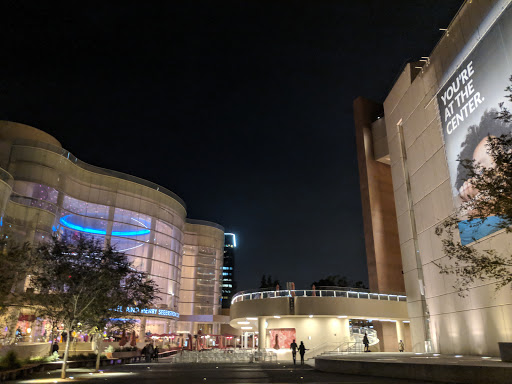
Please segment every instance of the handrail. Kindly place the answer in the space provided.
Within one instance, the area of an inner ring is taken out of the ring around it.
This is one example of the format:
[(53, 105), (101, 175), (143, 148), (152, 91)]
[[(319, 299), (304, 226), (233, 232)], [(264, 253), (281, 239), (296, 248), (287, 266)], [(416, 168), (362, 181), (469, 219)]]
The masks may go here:
[(11, 188), (13, 184), (13, 176), (8, 172), (2, 168), (0, 168), (0, 180), (4, 181), (7, 185), (8, 184)]
[(174, 199), (175, 200), (186, 209), (186, 203), (177, 195), (168, 189), (150, 181), (118, 171), (107, 169), (92, 165), (80, 160), (70, 152), (60, 147), (50, 144), (28, 139), (16, 139), (13, 143), (14, 146), (25, 146), (43, 149), (57, 154), (67, 159), (81, 168), (94, 173), (117, 178), (135, 183), (152, 189), (160, 192)]
[(405, 302), (407, 298), (405, 295), (391, 294), (374, 293), (357, 290), (351, 288), (334, 289), (316, 290), (277, 290), (271, 291), (267, 290), (263, 290), (252, 292), (243, 291), (235, 294), (232, 299), (231, 304), (238, 302), (247, 300), (266, 299), (285, 297), (332, 297), (347, 298), (366, 299)]

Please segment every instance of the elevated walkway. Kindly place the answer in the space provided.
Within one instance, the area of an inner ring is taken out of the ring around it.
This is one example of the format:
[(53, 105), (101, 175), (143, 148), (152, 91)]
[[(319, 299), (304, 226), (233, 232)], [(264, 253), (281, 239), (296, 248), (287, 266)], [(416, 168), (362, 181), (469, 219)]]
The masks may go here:
[(315, 368), (322, 371), (340, 373), (393, 378), (400, 379), (422, 380), (435, 382), (450, 383), (495, 384), (511, 383), (512, 371), (512, 363), (504, 363), (499, 358), (474, 356), (402, 353), (386, 353), (372, 352), (355, 354), (331, 356), (318, 356), (315, 360)]

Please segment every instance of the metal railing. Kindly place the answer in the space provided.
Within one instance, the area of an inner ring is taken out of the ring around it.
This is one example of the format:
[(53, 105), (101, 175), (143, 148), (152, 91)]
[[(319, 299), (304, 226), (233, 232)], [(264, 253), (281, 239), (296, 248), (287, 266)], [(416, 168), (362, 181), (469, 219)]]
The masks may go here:
[(345, 288), (330, 288), (332, 289), (286, 290), (276, 290), (270, 291), (266, 290), (244, 291), (239, 292), (234, 295), (231, 302), (233, 304), (238, 302), (247, 300), (266, 299), (285, 297), (331, 297), (348, 298), (365, 299), (406, 302), (406, 296), (398, 294), (385, 294), (369, 292), (361, 289)]
[(58, 209), (56, 205), (48, 201), (35, 198), (18, 195), (14, 194), (10, 196), (10, 200), (16, 203), (27, 206), (39, 208), (50, 212), (56, 214)]
[(152, 189), (160, 192), (172, 198), (182, 205), (186, 210), (186, 204), (180, 197), (168, 189), (150, 181), (124, 173), (91, 165), (80, 160), (70, 152), (60, 147), (50, 144), (34, 140), (24, 139), (16, 139), (13, 143), (14, 146), (23, 146), (43, 149), (57, 154), (67, 159), (81, 168), (88, 171), (129, 181)]
[(250, 349), (211, 349), (213, 350), (191, 351), (182, 351), (173, 356), (172, 357), (172, 362), (175, 363), (244, 363), (258, 361), (277, 362), (277, 357), (276, 353), (269, 351), (261, 351)]

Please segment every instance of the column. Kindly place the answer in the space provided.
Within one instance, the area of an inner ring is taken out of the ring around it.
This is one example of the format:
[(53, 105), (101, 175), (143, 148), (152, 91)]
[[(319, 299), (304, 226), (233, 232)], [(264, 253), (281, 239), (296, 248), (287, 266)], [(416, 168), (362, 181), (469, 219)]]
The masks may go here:
[(264, 317), (258, 317), (258, 327), (259, 337), (258, 348), (261, 352), (261, 350), (265, 350), (266, 346), (266, 318)]
[(397, 347), (401, 339), (405, 345), (405, 328), (404, 324), (401, 320), (397, 320), (396, 323), (397, 341)]
[(145, 342), (146, 324), (146, 317), (142, 317), (140, 321), (140, 330), (139, 341)]
[(113, 224), (115, 211), (115, 207), (111, 206), (110, 205), (109, 210), (109, 211), (105, 238), (104, 239), (104, 246), (106, 247), (111, 244), (111, 240)]

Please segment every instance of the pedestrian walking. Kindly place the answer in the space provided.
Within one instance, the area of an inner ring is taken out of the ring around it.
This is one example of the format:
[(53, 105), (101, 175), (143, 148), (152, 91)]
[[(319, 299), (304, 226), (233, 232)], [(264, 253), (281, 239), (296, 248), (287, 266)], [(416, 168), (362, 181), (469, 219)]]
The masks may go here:
[(298, 348), (301, 359), (301, 365), (304, 365), (304, 359), (305, 351), (309, 349), (306, 349), (304, 344), (302, 340)]
[(159, 351), (158, 346), (156, 346), (155, 345), (153, 354), (153, 358), (157, 363), (158, 361), (158, 355)]
[(404, 352), (405, 346), (403, 341), (401, 339), (399, 342), (399, 352)]
[(149, 363), (151, 362), (151, 358), (152, 358), (154, 350), (153, 345), (149, 343), (147, 346), (146, 351), (146, 362)]
[(290, 346), (291, 351), (292, 349), (293, 364), (296, 365), (296, 354), (298, 346), (296, 343), (295, 339), (293, 339), (293, 341)]
[(366, 331), (363, 338), (364, 350), (364, 352), (370, 352), (369, 347), (369, 341)]
[(56, 351), (58, 354), (59, 348), (59, 347), (57, 339), (56, 338), (53, 342), (51, 350), (52, 356)]

